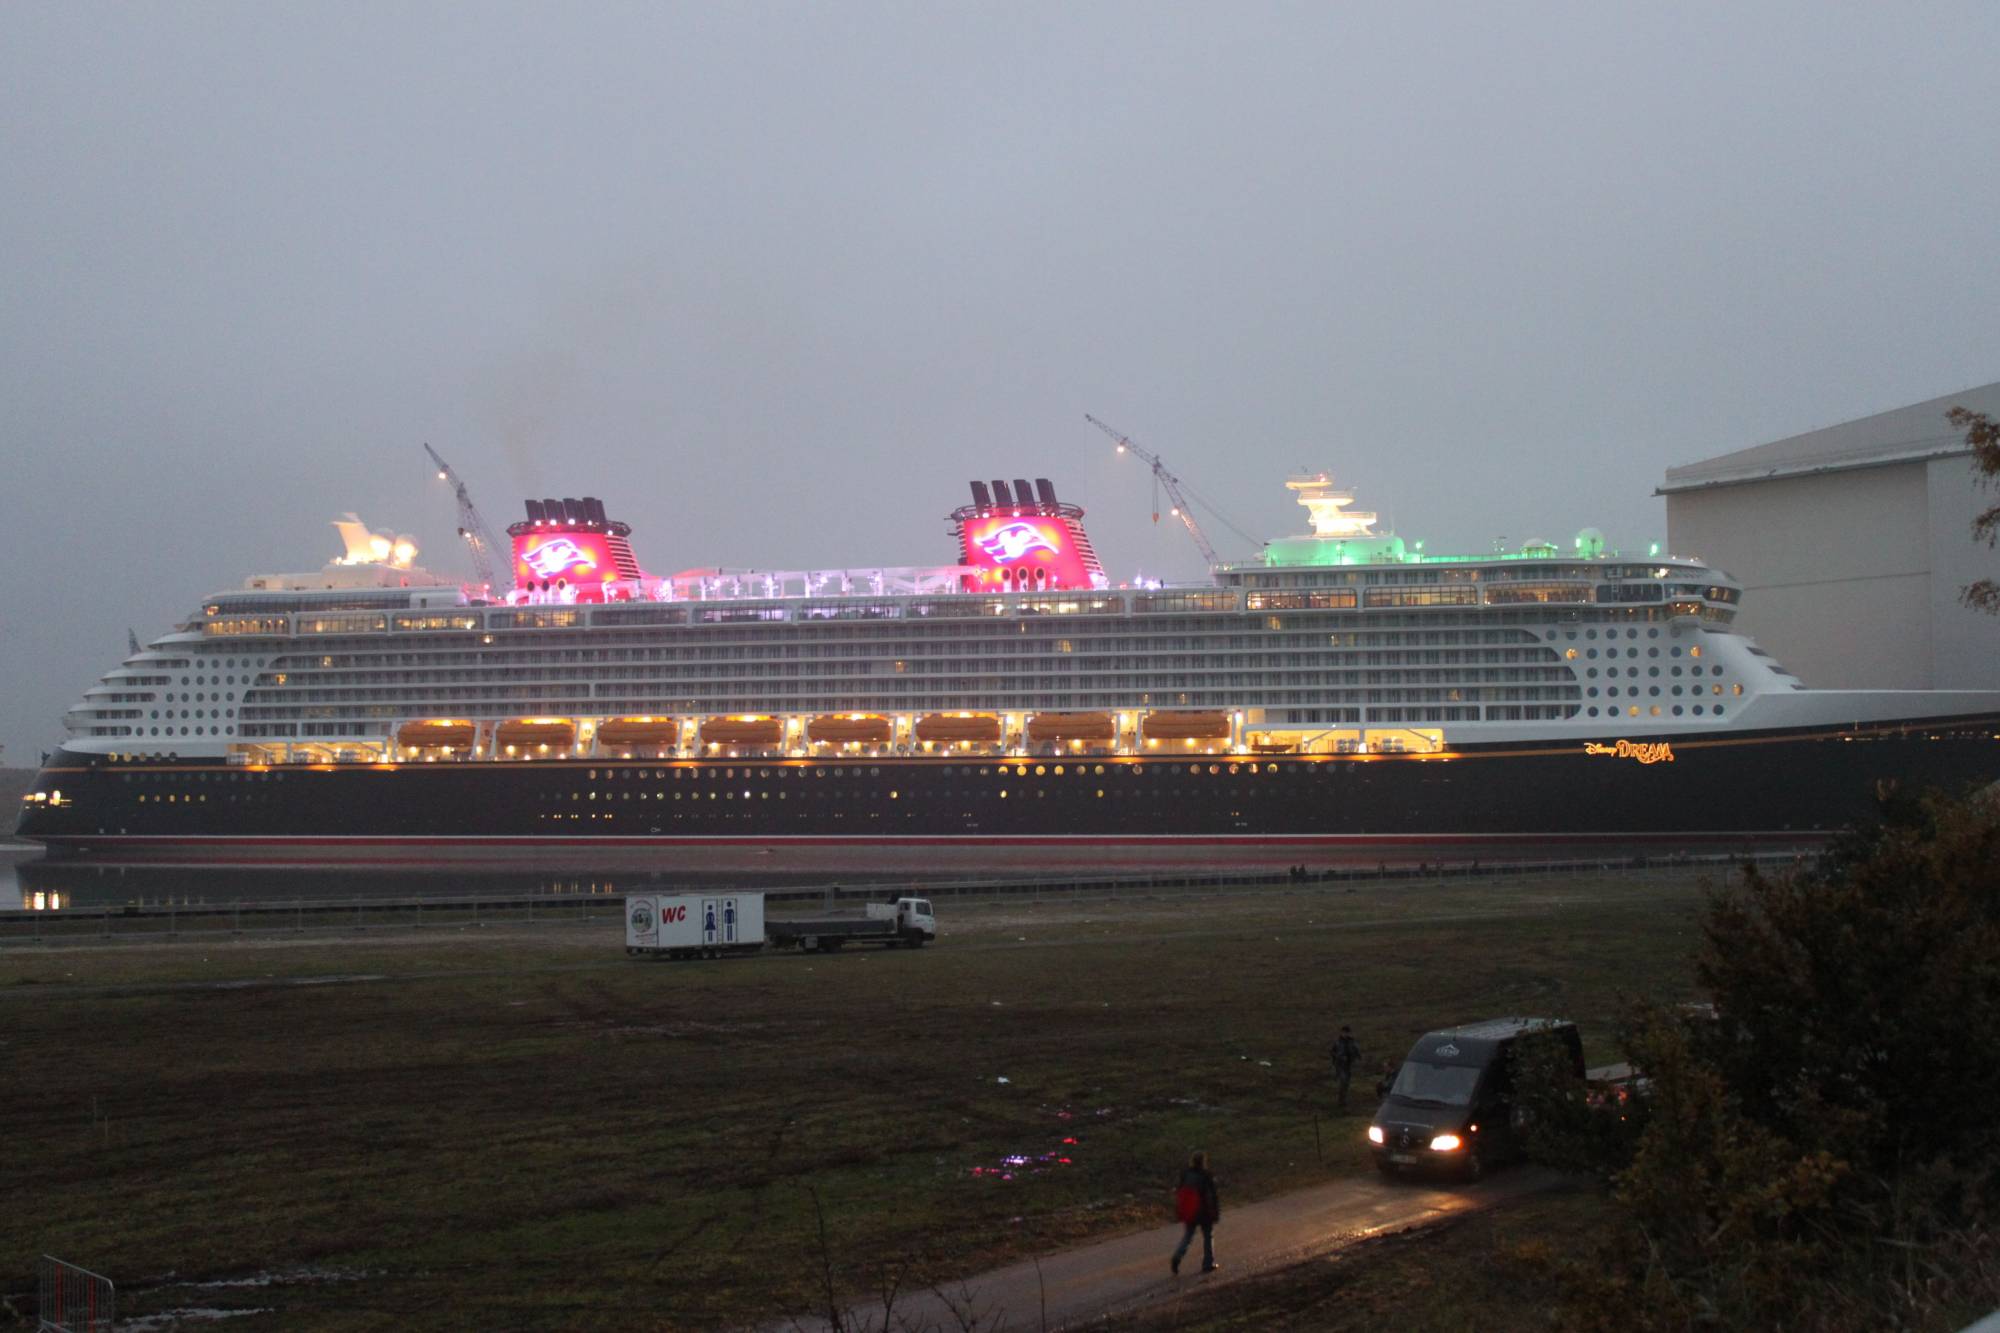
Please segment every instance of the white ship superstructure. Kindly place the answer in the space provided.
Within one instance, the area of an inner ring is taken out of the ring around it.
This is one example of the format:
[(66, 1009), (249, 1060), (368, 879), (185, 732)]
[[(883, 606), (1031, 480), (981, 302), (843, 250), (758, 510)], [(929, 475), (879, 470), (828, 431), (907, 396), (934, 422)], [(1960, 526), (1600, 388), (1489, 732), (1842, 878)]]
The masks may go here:
[[(1262, 561), (1219, 565), (1210, 586), (968, 591), (972, 567), (796, 571), (705, 570), (659, 579), (621, 568), (589, 602), (524, 591), (494, 603), (406, 566), (356, 560), (313, 575), (267, 576), (209, 600), (196, 615), (107, 673), (67, 715), (75, 749), (239, 756), (253, 762), (532, 757), (593, 753), (606, 720), (659, 719), (645, 751), (814, 754), (813, 721), (845, 715), (888, 721), (887, 735), (842, 745), (879, 753), (931, 751), (942, 745), (1026, 754), (1049, 748), (1226, 752), (1418, 752), (1642, 727), (1666, 735), (1744, 725), (1800, 726), (1831, 704), (1846, 721), (1889, 715), (1911, 701), (1895, 692), (1814, 694), (1731, 626), (1741, 589), (1728, 577), (1686, 557), (1608, 555), (1588, 530), (1565, 552), (1543, 542), (1501, 556), (1427, 557), (1380, 533), (1321, 477), (1290, 482), (1316, 523), (1312, 533), (1271, 542)], [(926, 742), (917, 732), (924, 718), (962, 713), (999, 722), (991, 741)], [(1112, 734), (1088, 739), (1035, 734), (1034, 719), (1054, 712), (1109, 716)], [(704, 722), (775, 720), (763, 743), (702, 741)], [(560, 744), (507, 745), (503, 726), (536, 718)], [(470, 744), (423, 746), (425, 722), (469, 724)], [(1163, 738), (1146, 727), (1201, 713), (1209, 734)]]

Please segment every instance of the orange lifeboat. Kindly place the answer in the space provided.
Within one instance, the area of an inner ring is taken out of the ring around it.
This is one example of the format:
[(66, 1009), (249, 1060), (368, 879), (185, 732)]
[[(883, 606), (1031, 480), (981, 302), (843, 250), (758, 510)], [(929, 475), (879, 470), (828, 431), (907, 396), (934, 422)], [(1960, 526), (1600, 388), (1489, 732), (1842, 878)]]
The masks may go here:
[(1162, 711), (1148, 714), (1141, 721), (1142, 735), (1147, 739), (1174, 740), (1227, 740), (1232, 732), (1229, 715), (1218, 711)]
[(705, 744), (767, 746), (775, 746), (781, 743), (783, 734), (783, 723), (779, 718), (754, 716), (715, 717), (704, 721), (700, 728), (700, 739)]
[(598, 725), (596, 735), (600, 746), (618, 748), (669, 748), (678, 744), (679, 730), (678, 719), (671, 717), (629, 717), (607, 719)]
[(522, 749), (547, 747), (551, 751), (570, 749), (575, 739), (575, 724), (567, 719), (539, 718), (517, 718), (501, 722), (496, 729), (495, 744), (504, 751), (508, 747)]
[(854, 743), (869, 744), (885, 744), (891, 741), (894, 732), (889, 718), (879, 715), (845, 714), (815, 717), (808, 723), (807, 734), (813, 743), (836, 744)]
[(1027, 723), (1027, 736), (1030, 741), (1078, 741), (1107, 744), (1116, 738), (1116, 723), (1111, 713), (1051, 712), (1034, 715)]
[(408, 722), (401, 725), (397, 734), (398, 745), (407, 749), (437, 748), (470, 749), (475, 744), (476, 729), (474, 723), (468, 720), (433, 719)]
[(998, 744), (1002, 737), (1002, 724), (999, 717), (989, 714), (940, 714), (925, 715), (915, 723), (915, 736), (920, 742), (945, 743)]

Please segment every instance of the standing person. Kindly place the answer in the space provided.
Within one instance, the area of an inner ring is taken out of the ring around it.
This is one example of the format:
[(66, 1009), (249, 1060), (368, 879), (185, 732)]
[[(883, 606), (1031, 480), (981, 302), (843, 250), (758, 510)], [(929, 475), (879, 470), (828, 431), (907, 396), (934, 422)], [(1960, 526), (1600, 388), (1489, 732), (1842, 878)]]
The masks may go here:
[(1342, 1025), (1330, 1051), (1333, 1071), (1338, 1087), (1339, 1108), (1342, 1113), (1347, 1112), (1349, 1090), (1361, 1053), (1348, 1025)]
[(1195, 1151), (1180, 1175), (1176, 1189), (1177, 1216), (1185, 1228), (1184, 1235), (1171, 1256), (1170, 1269), (1176, 1276), (1197, 1229), (1201, 1232), (1204, 1247), (1201, 1272), (1208, 1273), (1219, 1267), (1213, 1255), (1212, 1231), (1219, 1218), (1219, 1202), (1214, 1179), (1208, 1170), (1208, 1157), (1205, 1151)]
[(1378, 1103), (1385, 1100), (1393, 1086), (1397, 1070), (1393, 1062), (1384, 1061), (1375, 1088)]

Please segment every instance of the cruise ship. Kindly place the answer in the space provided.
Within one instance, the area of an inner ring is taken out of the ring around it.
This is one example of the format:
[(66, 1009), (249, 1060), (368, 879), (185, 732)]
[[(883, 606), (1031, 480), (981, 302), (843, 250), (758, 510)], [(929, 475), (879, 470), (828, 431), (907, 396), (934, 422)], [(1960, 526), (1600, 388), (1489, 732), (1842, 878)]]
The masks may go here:
[(1741, 585), (1695, 558), (1611, 552), (1597, 531), (1484, 555), (1431, 555), (1385, 531), (1325, 474), (1289, 480), (1308, 526), (1192, 586), (1112, 584), (1073, 505), (1045, 479), (976, 481), (951, 521), (957, 560), (931, 567), (645, 572), (625, 525), (594, 498), (530, 499), (511, 536), (511, 586), (467, 586), (422, 571), (411, 541), (338, 521), (345, 552), (318, 572), (256, 576), (205, 604), (99, 678), (64, 718), (70, 734), (25, 796), (18, 832), (60, 853), (109, 859), (427, 863), (451, 861), (647, 864), (687, 871), (952, 872), (999, 868), (1306, 864), (1808, 846), (1874, 809), (1890, 791), (1961, 790), (2000, 779), (2000, 693), (1811, 690), (1735, 627)]

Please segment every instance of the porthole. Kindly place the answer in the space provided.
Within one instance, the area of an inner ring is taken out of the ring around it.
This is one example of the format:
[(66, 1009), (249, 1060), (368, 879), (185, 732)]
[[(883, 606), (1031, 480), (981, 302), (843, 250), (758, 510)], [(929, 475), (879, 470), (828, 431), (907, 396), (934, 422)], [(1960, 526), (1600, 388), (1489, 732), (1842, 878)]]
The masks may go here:
[(1047, 771), (1045, 767), (1039, 765), (1035, 767), (1034, 772), (1036, 776), (1045, 776)]
[(1677, 717), (1682, 715), (1684, 710), (1682, 705), (1677, 704), (1672, 706), (1672, 714)]
[(1656, 717), (1661, 715), (1662, 710), (1660, 705), (1653, 705), (1650, 709), (1650, 715)]

